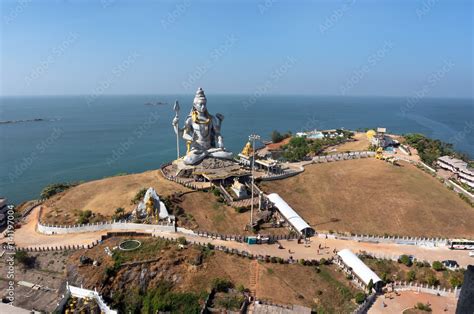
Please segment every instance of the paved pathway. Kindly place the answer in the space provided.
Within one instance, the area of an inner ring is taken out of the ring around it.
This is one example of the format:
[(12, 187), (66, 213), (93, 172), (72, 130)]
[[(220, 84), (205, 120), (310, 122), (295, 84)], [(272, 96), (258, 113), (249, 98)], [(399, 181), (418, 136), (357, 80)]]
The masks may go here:
[[(165, 232), (155, 232), (156, 235), (175, 238), (185, 236), (188, 240), (204, 243), (209, 243), (247, 251), (252, 254), (268, 255), (288, 258), (291, 256), (295, 259), (314, 259), (327, 258), (334, 255), (333, 250), (341, 250), (345, 248), (351, 249), (354, 252), (365, 251), (377, 254), (396, 255), (407, 254), (412, 255), (419, 259), (430, 261), (452, 259), (457, 261), (461, 266), (465, 267), (470, 264), (474, 264), (474, 258), (468, 256), (468, 251), (452, 250), (442, 247), (433, 248), (387, 243), (369, 243), (337, 239), (326, 239), (313, 237), (308, 245), (302, 244), (298, 244), (296, 240), (285, 240), (279, 241), (284, 248), (280, 250), (276, 244), (270, 245), (250, 245), (233, 241), (226, 241), (201, 237), (200, 236), (181, 233)], [(47, 235), (36, 232), (36, 225), (38, 220), (39, 210), (39, 205), (26, 218), (25, 222), (20, 229), (15, 230), (14, 240), (18, 247), (30, 247), (53, 246), (78, 245), (89, 244), (101, 238), (107, 231), (88, 232), (63, 235)], [(141, 232), (143, 230), (127, 230)], [(323, 249), (318, 250), (320, 244)], [(0, 239), (2, 242), (6, 239)]]
[(379, 296), (368, 312), (370, 314), (384, 314), (389, 313), (398, 314), (409, 308), (413, 308), (418, 302), (429, 303), (432, 309), (432, 313), (455, 313), (457, 301), (454, 297), (443, 297), (425, 293), (421, 293), (408, 291), (405, 291), (398, 294), (393, 293), (389, 293), (384, 296)]

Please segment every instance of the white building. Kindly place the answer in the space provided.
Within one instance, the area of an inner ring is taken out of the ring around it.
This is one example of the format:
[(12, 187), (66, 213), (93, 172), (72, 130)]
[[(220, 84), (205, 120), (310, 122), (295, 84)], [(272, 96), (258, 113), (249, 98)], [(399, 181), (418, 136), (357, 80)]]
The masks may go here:
[(268, 194), (268, 198), (274, 205), (278, 210), (281, 215), (299, 234), (308, 237), (314, 236), (315, 230), (308, 225), (280, 196), (276, 193)]
[(456, 177), (458, 181), (466, 184), (472, 188), (474, 188), (474, 169), (470, 168), (467, 163), (459, 159), (453, 158), (449, 156), (443, 156), (437, 159), (437, 164), (438, 166), (453, 173)]
[(337, 262), (348, 272), (355, 276), (355, 280), (360, 284), (366, 288), (369, 284), (371, 280), (374, 288), (377, 291), (382, 288), (383, 282), (366, 264), (362, 262), (358, 256), (348, 249), (343, 249), (337, 253)]

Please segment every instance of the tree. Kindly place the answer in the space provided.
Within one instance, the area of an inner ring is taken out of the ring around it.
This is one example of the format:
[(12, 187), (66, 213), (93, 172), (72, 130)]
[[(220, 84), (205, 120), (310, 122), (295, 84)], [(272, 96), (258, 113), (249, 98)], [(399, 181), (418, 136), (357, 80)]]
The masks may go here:
[(26, 252), (22, 251), (16, 251), (15, 254), (14, 258), (26, 268), (34, 268), (34, 267), (36, 264), (36, 257), (34, 256), (29, 256)]
[(357, 304), (363, 304), (366, 299), (366, 294), (362, 292), (358, 292), (355, 296), (355, 300)]
[(86, 224), (90, 222), (90, 218), (92, 215), (92, 211), (90, 210), (84, 210), (86, 211), (81, 211), (79, 215), (78, 223), (81, 224)]
[(55, 184), (51, 184), (45, 187), (42, 191), (40, 195), (42, 199), (48, 199), (54, 195), (58, 193), (62, 192), (75, 185), (76, 184), (66, 183), (57, 183)]
[(459, 277), (451, 277), (449, 281), (452, 287), (455, 288), (461, 286), (463, 282), (462, 281)]
[(233, 287), (233, 283), (229, 280), (221, 278), (214, 278), (214, 279), (212, 283), (213, 288), (218, 292), (227, 292), (227, 290)]
[(367, 286), (367, 288), (369, 292), (370, 293), (371, 293), (374, 286), (373, 280), (371, 278)]
[(145, 188), (141, 188), (143, 189), (140, 189), (131, 201), (132, 204), (136, 204), (140, 202), (144, 197), (146, 193), (147, 189)]
[(401, 255), (399, 259), (399, 262), (409, 267), (411, 267), (412, 266), (412, 262), (411, 258), (407, 255)]
[(409, 282), (413, 282), (416, 278), (416, 274), (414, 270), (410, 270), (407, 274), (407, 279)]
[(284, 138), (281, 134), (281, 133), (276, 130), (274, 130), (271, 134), (271, 138), (273, 143), (277, 143), (283, 140)]

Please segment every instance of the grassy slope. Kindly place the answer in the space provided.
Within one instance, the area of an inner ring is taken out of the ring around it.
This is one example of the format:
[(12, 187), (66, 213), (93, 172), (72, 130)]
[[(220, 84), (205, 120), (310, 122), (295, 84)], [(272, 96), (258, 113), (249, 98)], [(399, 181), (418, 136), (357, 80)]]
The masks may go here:
[[(250, 285), (250, 274), (251, 260), (219, 252), (214, 252), (203, 259), (203, 264), (197, 267), (191, 266), (189, 262), (193, 260), (198, 253), (197, 247), (191, 246), (184, 250), (179, 250), (176, 244), (163, 244), (161, 240), (148, 238), (139, 238), (143, 246), (134, 252), (121, 252), (123, 262), (146, 260), (160, 258), (156, 261), (147, 263), (145, 268), (150, 272), (155, 272), (148, 284), (148, 288), (153, 288), (161, 279), (179, 278), (174, 285), (174, 289), (178, 291), (188, 291), (199, 293), (210, 289), (214, 278), (223, 278), (231, 280), (235, 286), (242, 285), (248, 289)], [(332, 312), (350, 312), (356, 307), (352, 299), (357, 291), (353, 288), (343, 274), (337, 270), (335, 266), (321, 266), (321, 272), (317, 273), (314, 267), (295, 264), (291, 265), (271, 264), (260, 263), (259, 268), (259, 283), (257, 293), (258, 298), (264, 299), (280, 304), (297, 304), (306, 306), (323, 308)], [(102, 261), (99, 267), (90, 266), (76, 267), (79, 277), (87, 287), (100, 287), (106, 267), (110, 267), (113, 263), (113, 259), (103, 253), (105, 246), (114, 247), (124, 238), (113, 238), (107, 240), (102, 244), (87, 251), (78, 251), (69, 260), (70, 265), (77, 265), (80, 255), (85, 254), (89, 257)], [(116, 276), (103, 287), (104, 291), (119, 289), (126, 283), (127, 291), (135, 289), (140, 280), (130, 278), (138, 278), (142, 269), (141, 265), (121, 267)]]
[(348, 231), (356, 233), (389, 234), (431, 236), (460, 236), (474, 237), (474, 210), (456, 195), (431, 176), (408, 164), (404, 163), (399, 167), (392, 166), (387, 163), (373, 159), (362, 159), (307, 166), (305, 172), (297, 176), (281, 181), (266, 182), (262, 184), (265, 191), (278, 193), (305, 219), (318, 230)]
[(46, 205), (49, 209), (45, 213), (51, 212), (51, 216), (43, 215), (47, 222), (58, 223), (74, 224), (77, 217), (77, 210), (90, 210), (95, 213), (99, 213), (108, 219), (113, 215), (116, 208), (122, 207), (127, 211), (131, 211), (135, 206), (131, 204), (131, 200), (141, 188), (154, 187), (158, 194), (164, 196), (180, 191), (187, 191), (189, 190), (176, 183), (166, 180), (158, 170), (136, 174), (113, 177), (88, 182), (81, 184), (53, 197), (47, 201)]

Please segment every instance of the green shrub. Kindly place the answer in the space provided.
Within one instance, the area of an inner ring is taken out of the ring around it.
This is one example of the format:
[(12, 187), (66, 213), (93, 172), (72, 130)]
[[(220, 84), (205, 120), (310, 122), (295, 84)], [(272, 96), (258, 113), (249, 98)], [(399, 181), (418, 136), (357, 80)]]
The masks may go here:
[(177, 238), (177, 242), (182, 245), (186, 245), (187, 244), (187, 240), (186, 239), (184, 236), (180, 236), (182, 237)]
[(238, 213), (243, 213), (247, 211), (247, 208), (245, 207), (239, 207), (235, 208), (235, 211)]
[(458, 277), (451, 277), (449, 281), (452, 287), (454, 288), (458, 287), (462, 285), (462, 280)]
[(366, 294), (361, 292), (358, 292), (355, 296), (355, 300), (357, 304), (363, 304), (366, 299)]
[(227, 290), (233, 287), (233, 283), (229, 280), (221, 278), (214, 278), (214, 279), (212, 283), (212, 287), (218, 292), (227, 292)]
[(412, 262), (409, 256), (407, 255), (401, 255), (399, 259), (399, 262), (409, 267), (412, 266)]
[(45, 187), (42, 191), (40, 195), (42, 199), (47, 199), (58, 193), (62, 192), (78, 184), (70, 183), (57, 183), (55, 184), (51, 184)]
[(36, 264), (36, 258), (37, 257), (28, 255), (28, 253), (23, 251), (16, 251), (14, 257), (14, 259), (18, 261), (20, 263), (26, 268), (34, 268)]
[(416, 274), (414, 270), (410, 270), (407, 274), (407, 281), (412, 282), (416, 279)]
[(117, 220), (123, 219), (125, 214), (125, 212), (124, 208), (120, 207), (118, 208), (116, 208), (115, 211), (114, 216), (113, 214), (112, 219)]
[(214, 188), (213, 187), (212, 192), (214, 195), (214, 196), (219, 197), (221, 196), (221, 192), (218, 188)]
[(145, 195), (147, 190), (146, 188), (141, 188), (143, 189), (140, 189), (131, 201), (131, 204), (137, 204), (143, 199)]
[(434, 261), (432, 265), (432, 268), (436, 271), (440, 271), (444, 270), (444, 268), (443, 264), (439, 261)]
[(425, 304), (421, 302), (419, 302), (415, 305), (415, 309), (417, 309), (423, 311), (431, 312), (432, 310), (430, 305), (429, 304)]
[(92, 211), (90, 210), (86, 210), (84, 211), (80, 211), (79, 217), (78, 219), (78, 223), (81, 224), (86, 224), (90, 222), (90, 219), (92, 215)]
[(427, 284), (431, 286), (437, 286), (439, 284), (439, 280), (433, 275), (432, 274), (428, 276), (426, 280)]

